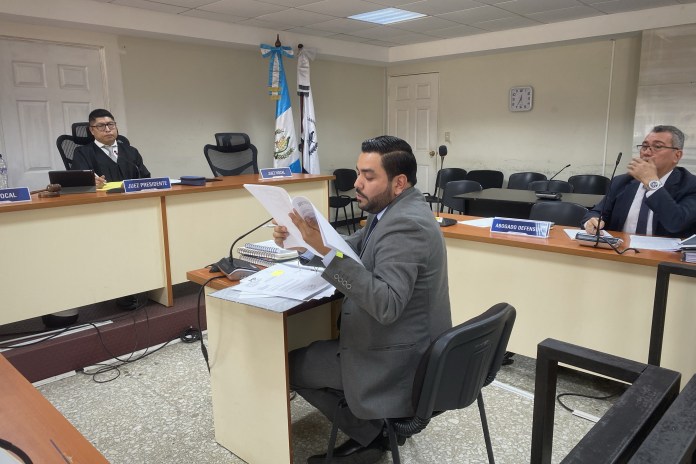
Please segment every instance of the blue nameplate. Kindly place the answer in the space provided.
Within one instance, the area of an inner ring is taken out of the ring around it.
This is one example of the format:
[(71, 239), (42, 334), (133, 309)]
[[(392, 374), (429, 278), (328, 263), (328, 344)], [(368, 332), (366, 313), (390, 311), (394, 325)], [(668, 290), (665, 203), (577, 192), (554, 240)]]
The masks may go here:
[(31, 201), (31, 197), (28, 187), (22, 187), (20, 188), (16, 188), (0, 189), (0, 203), (5, 202), (26, 202)]
[(535, 237), (544, 238), (548, 237), (553, 222), (506, 218), (495, 217), (491, 226), (491, 232), (507, 233), (532, 236)]
[(290, 167), (285, 167), (281, 168), (264, 168), (260, 169), (261, 179), (268, 179), (284, 177), (292, 177), (292, 173)]
[(129, 193), (148, 190), (153, 190), (170, 189), (171, 187), (170, 178), (166, 177), (160, 178), (138, 179), (127, 180), (123, 180), (124, 192)]

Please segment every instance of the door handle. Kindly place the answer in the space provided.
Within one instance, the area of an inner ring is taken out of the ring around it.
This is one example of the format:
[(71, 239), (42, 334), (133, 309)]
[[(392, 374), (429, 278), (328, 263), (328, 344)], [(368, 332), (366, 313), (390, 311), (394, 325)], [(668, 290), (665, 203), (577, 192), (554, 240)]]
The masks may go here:
[(435, 157), (436, 153), (434, 150), (431, 150), (429, 153), (429, 156), (432, 157), (430, 158)]

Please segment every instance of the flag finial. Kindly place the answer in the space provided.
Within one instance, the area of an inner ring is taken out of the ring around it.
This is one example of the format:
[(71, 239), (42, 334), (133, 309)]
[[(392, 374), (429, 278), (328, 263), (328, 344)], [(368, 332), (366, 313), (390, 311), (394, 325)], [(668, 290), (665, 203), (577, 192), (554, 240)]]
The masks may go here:
[(277, 34), (277, 38), (275, 43), (275, 47), (281, 47), (281, 42), (279, 38), (279, 34)]

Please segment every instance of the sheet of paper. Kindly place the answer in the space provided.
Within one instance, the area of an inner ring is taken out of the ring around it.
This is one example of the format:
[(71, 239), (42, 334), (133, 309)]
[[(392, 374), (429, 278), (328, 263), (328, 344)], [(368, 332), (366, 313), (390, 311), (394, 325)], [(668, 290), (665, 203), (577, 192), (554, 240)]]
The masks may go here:
[(470, 220), (459, 221), (459, 224), (469, 225), (471, 226), (485, 228), (489, 228), (492, 226), (493, 220), (494, 218), (490, 217), (492, 218), (482, 218)]
[(277, 264), (241, 280), (235, 288), (240, 291), (257, 293), (306, 301), (314, 298), (317, 294), (321, 293), (331, 286), (321, 275), (321, 273), (282, 264)]
[(630, 246), (634, 248), (661, 251), (676, 251), (679, 249), (680, 239), (671, 238), (646, 236), (630, 235)]
[(233, 287), (229, 287), (209, 294), (209, 296), (220, 299), (262, 308), (271, 311), (282, 313), (299, 305), (302, 301), (279, 297), (275, 297), (247, 292), (242, 292)]
[[(569, 238), (574, 239), (576, 238), (576, 234), (580, 232), (585, 233), (585, 229), (573, 228), (563, 228), (564, 232), (568, 235)], [(612, 237), (612, 235), (607, 232), (603, 230), (602, 229), (601, 234), (601, 235), (605, 237)]]
[(288, 239), (283, 243), (286, 248), (302, 247), (307, 249), (317, 256), (322, 255), (304, 241), (299, 230), (292, 222), (288, 215), (294, 208), (305, 218), (311, 217), (312, 213), (319, 226), (325, 246), (339, 250), (344, 254), (361, 263), (360, 258), (335, 230), (310, 201), (303, 197), (298, 197), (294, 203), (286, 191), (282, 187), (254, 184), (244, 184), (245, 188), (260, 202), (273, 217), (278, 224), (286, 227), (289, 233)]

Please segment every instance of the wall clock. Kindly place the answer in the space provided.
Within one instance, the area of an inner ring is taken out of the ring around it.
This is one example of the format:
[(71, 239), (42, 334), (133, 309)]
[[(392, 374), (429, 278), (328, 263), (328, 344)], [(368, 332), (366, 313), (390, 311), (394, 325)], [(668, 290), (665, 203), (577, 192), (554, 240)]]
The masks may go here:
[(509, 110), (513, 112), (520, 112), (532, 110), (533, 104), (533, 88), (530, 86), (520, 86), (516, 87), (511, 87), (509, 94)]

